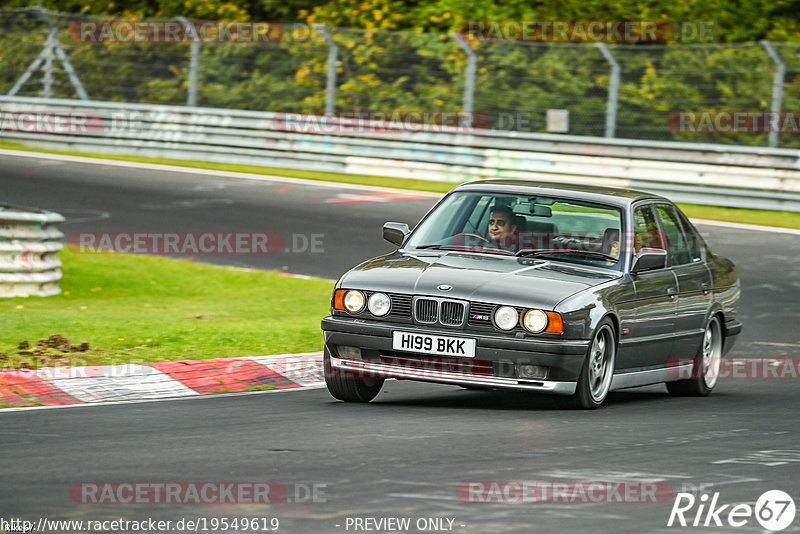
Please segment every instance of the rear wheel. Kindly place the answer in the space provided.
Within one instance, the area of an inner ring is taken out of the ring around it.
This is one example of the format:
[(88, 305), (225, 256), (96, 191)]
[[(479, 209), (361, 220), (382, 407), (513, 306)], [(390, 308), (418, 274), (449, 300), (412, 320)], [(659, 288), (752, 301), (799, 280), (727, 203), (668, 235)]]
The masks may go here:
[(722, 331), (720, 322), (718, 317), (714, 316), (709, 321), (704, 332), (702, 343), (697, 356), (693, 359), (693, 367), (690, 378), (666, 383), (667, 390), (673, 396), (708, 396), (716, 385), (719, 375), (722, 353)]
[(616, 347), (616, 338), (612, 323), (609, 319), (604, 319), (598, 327), (594, 335), (586, 358), (584, 362), (574, 395), (565, 397), (559, 396), (554, 398), (561, 409), (597, 409), (603, 402), (609, 393), (615, 365)]
[(329, 392), (336, 399), (348, 402), (368, 402), (375, 398), (381, 389), (384, 382), (384, 379), (364, 378), (358, 378), (352, 372), (339, 369), (334, 369), (331, 364), (329, 353), (326, 348), (324, 355), (324, 372), (326, 385)]

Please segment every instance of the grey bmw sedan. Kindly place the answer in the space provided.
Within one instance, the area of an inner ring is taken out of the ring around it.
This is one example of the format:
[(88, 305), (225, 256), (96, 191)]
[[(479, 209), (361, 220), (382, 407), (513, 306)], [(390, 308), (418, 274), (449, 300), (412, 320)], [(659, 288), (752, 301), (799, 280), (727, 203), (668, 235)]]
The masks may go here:
[(321, 321), (325, 336), (324, 359), (326, 384), (332, 396), (343, 401), (368, 402), (377, 395), (386, 379), (415, 380), (481, 389), (506, 389), (552, 394), (562, 408), (599, 408), (611, 390), (663, 383), (672, 395), (707, 396), (715, 387), (722, 357), (731, 349), (742, 327), (736, 316), (741, 282), (731, 260), (713, 253), (682, 211), (665, 197), (633, 190), (509, 180), (485, 180), (460, 185), (443, 197), (412, 231), (405, 224), (386, 222), (382, 236), (399, 248), (395, 252), (366, 261), (345, 273), (335, 285), (330, 314)]

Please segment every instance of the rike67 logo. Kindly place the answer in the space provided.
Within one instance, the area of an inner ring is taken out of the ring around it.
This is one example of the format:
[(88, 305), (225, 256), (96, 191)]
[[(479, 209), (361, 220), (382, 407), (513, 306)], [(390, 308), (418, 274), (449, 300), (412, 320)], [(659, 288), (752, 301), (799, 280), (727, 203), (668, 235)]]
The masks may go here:
[(759, 497), (754, 506), (745, 503), (735, 504), (719, 502), (719, 492), (715, 492), (712, 496), (702, 493), (698, 499), (694, 494), (681, 492), (677, 494), (666, 526), (697, 527), (741, 527), (746, 525), (754, 518), (764, 529), (775, 532), (783, 530), (790, 526), (794, 520), (796, 511), (794, 502), (791, 496), (780, 490), (771, 490), (764, 493)]

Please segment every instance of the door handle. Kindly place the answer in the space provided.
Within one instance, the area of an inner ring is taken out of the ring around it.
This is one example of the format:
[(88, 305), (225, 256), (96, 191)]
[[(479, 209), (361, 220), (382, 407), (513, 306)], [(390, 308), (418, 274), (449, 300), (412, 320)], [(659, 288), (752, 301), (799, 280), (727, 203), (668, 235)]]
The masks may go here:
[(677, 293), (677, 292), (676, 288), (667, 288), (666, 292), (670, 299), (674, 299)]
[(708, 294), (709, 292), (709, 284), (707, 283), (703, 283), (702, 282), (701, 287), (703, 294)]

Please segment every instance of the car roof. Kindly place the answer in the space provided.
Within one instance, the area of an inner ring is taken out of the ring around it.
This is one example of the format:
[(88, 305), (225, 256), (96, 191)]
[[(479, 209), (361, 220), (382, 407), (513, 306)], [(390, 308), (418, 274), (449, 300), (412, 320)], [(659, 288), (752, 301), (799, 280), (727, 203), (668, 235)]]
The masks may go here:
[(654, 199), (671, 202), (664, 197), (651, 193), (631, 189), (580, 184), (572, 184), (552, 182), (543, 182), (528, 180), (490, 179), (486, 180), (479, 180), (459, 185), (453, 190), (464, 191), (483, 191), (505, 193), (527, 194), (559, 197), (585, 201), (592, 201), (619, 206), (626, 207), (639, 200)]

